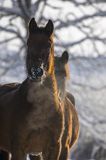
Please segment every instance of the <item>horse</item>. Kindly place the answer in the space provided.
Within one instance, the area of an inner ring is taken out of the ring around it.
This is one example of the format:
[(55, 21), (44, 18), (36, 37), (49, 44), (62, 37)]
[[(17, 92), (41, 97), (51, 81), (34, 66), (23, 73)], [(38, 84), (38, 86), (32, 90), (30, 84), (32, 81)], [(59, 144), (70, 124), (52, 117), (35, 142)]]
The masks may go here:
[(43, 158), (45, 160), (59, 160), (60, 155), (61, 151), (61, 141), (64, 130), (64, 104), (59, 99), (58, 91), (57, 86), (56, 80), (54, 72), (54, 54), (53, 33), (54, 27), (52, 22), (53, 21), (49, 20), (45, 27), (39, 27), (36, 22), (34, 18), (32, 18), (29, 24), (29, 36), (27, 42), (27, 47), (28, 49), (26, 58), (26, 62), (27, 78), (15, 89), (9, 90), (11, 91), (6, 92), (1, 89), (0, 90), (0, 149), (7, 151), (12, 154), (12, 160), (22, 160), (26, 159), (26, 154), (37, 154), (42, 152)]
[(75, 106), (75, 99), (72, 93), (67, 92), (66, 87), (66, 80), (70, 78), (69, 75), (69, 64), (68, 66), (69, 55), (67, 51), (64, 51), (61, 57), (56, 57), (55, 60), (55, 70), (57, 82), (57, 84), (61, 99), (64, 100), (65, 104), (64, 103), (64, 108), (65, 126), (65, 130), (62, 139), (62, 149), (60, 157), (60, 160), (67, 160), (69, 156), (69, 152), (70, 150), (76, 142), (78, 138), (79, 134), (79, 121), (77, 112)]
[[(55, 73), (57, 81), (57, 84), (60, 96), (62, 98), (69, 99), (67, 100), (70, 105), (64, 107), (66, 108), (65, 115), (65, 119), (66, 117), (70, 117), (71, 114), (72, 116), (72, 137), (70, 138), (69, 149), (74, 145), (78, 138), (79, 128), (79, 124), (77, 112), (75, 108), (75, 100), (74, 96), (70, 93), (66, 91), (66, 89), (65, 84), (67, 79), (69, 79), (69, 75), (68, 62), (68, 52), (66, 51), (64, 51), (61, 57), (56, 57), (55, 55)], [(67, 138), (69, 135), (67, 137), (68, 129), (69, 131), (68, 125), (71, 124), (70, 121), (65, 121), (67, 122), (66, 126), (67, 126), (65, 129), (65, 133), (63, 135), (62, 140), (62, 149), (61, 156), (60, 160), (63, 159), (65, 160), (64, 156), (65, 152), (64, 148), (65, 146), (66, 141), (67, 143)], [(9, 83), (11, 84), (2, 85), (2, 89), (4, 92), (8, 92), (8, 91), (16, 89), (21, 84), (17, 83)], [(42, 157), (38, 156), (29, 155), (30, 159), (33, 160), (40, 160), (41, 158)], [(6, 157), (7, 153), (3, 152), (0, 153), (4, 155), (4, 157)], [(9, 159), (4, 158), (4, 160), (8, 160)], [(68, 153), (66, 157), (68, 157), (69, 154)]]

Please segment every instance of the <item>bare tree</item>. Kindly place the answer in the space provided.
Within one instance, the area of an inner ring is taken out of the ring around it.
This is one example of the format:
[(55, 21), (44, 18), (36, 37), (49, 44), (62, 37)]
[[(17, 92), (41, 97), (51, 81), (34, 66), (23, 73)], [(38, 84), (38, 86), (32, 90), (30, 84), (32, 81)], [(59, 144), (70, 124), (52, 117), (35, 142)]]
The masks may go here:
[[(29, 21), (31, 18), (32, 17), (36, 16), (36, 13), (39, 11), (39, 16), (37, 20), (39, 23), (42, 18), (43, 13), (43, 9), (44, 9), (46, 2), (46, 0), (38, 0), (34, 2), (31, 1), (33, 0), (11, 0), (11, 7), (8, 7), (4, 5), (5, 0), (1, 3), (0, 8), (0, 12), (1, 14), (0, 19), (2, 19), (6, 17), (8, 18), (8, 25), (6, 26), (0, 25), (0, 30), (1, 32), (4, 31), (8, 33), (10, 33), (14, 36), (12, 37), (0, 42), (2, 44), (8, 42), (9, 42), (15, 39), (19, 39), (21, 42), (21, 46), (20, 51), (21, 51), (23, 47), (25, 50), (27, 34), (28, 25)], [(25, 31), (25, 35), (23, 37), (22, 34), (21, 29), (17, 27), (17, 25), (13, 22), (18, 18), (20, 18), (22, 25), (20, 24), (21, 28), (23, 25), (23, 27)], [(40, 12), (39, 9), (41, 4), (42, 4), (42, 9), (40, 9)]]
[[(80, 16), (73, 12), (68, 11), (66, 15), (66, 18), (64, 22), (62, 18), (57, 17), (54, 21), (56, 25), (55, 30), (57, 31), (63, 28), (67, 29), (70, 26), (76, 28), (82, 35), (80, 38), (75, 41), (70, 40), (69, 42), (65, 43), (64, 42), (60, 43), (58, 43), (62, 40), (60, 39), (58, 34), (55, 34), (56, 40), (56, 44), (57, 48), (65, 48), (73, 50), (72, 48), (83, 44), (89, 41), (92, 44), (96, 54), (100, 56), (101, 52), (98, 48), (98, 43), (102, 43), (104, 46), (106, 42), (106, 37), (104, 37), (102, 33), (95, 34), (95, 31), (93, 27), (93, 23), (98, 19), (103, 18), (106, 16), (106, 11), (97, 5), (97, 4), (101, 2), (102, 1), (96, 0), (98, 1), (85, 0), (84, 2), (80, 2), (76, 0), (71, 0), (73, 1), (65, 0), (71, 4), (79, 7)], [(0, 31), (4, 31), (12, 34), (14, 36), (3, 41), (6, 42), (8, 42), (13, 40), (17, 38), (22, 42), (20, 50), (21, 51), (23, 47), (24, 49), (26, 44), (27, 30), (28, 23), (31, 17), (35, 17), (39, 24), (43, 19), (43, 21), (48, 19), (47, 18), (44, 13), (46, 8), (47, 7), (53, 9), (55, 10), (53, 11), (60, 11), (60, 15), (62, 13), (62, 9), (61, 6), (57, 6), (53, 4), (50, 0), (36, 0), (35, 2), (32, 0), (27, 1), (25, 0), (11, 0), (11, 7), (8, 7), (4, 5), (5, 0), (4, 0), (0, 6), (1, 19), (2, 19), (7, 16), (8, 20), (8, 24), (5, 28), (3, 25), (0, 25)], [(22, 25), (25, 31), (25, 35), (23, 36), (21, 31), (14, 22), (16, 18), (20, 18), (22, 23)], [(87, 8), (90, 7), (94, 11), (91, 13), (86, 13), (83, 7), (83, 6)], [(72, 52), (73, 57), (77, 53)], [(81, 46), (81, 52), (83, 52), (83, 48)], [(91, 21), (90, 24), (86, 22)], [(4, 42), (2, 41), (1, 41), (2, 44)]]

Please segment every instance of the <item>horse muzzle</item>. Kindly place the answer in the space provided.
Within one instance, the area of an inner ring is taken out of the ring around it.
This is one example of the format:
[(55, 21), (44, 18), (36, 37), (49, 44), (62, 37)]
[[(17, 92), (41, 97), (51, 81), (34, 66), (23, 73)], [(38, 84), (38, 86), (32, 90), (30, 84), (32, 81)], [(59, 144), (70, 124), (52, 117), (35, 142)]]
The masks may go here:
[(40, 81), (42, 76), (43, 76), (43, 69), (39, 67), (37, 68), (33, 66), (31, 69), (31, 74), (30, 79), (37, 81)]

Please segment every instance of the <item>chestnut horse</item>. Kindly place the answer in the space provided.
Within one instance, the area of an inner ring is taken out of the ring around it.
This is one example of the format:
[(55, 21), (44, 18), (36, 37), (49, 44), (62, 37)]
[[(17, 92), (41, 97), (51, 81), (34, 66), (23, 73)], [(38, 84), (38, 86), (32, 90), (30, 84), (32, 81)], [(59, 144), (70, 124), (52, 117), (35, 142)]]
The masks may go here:
[(59, 99), (57, 87), (56, 80), (54, 72), (54, 63), (53, 36), (53, 24), (50, 19), (45, 27), (38, 27), (33, 17), (29, 24), (29, 35), (27, 43), (28, 49), (26, 60), (26, 65), (28, 76), (26, 80), (20, 85), (16, 89), (5, 92), (1, 85), (0, 94), (0, 149), (8, 151), (12, 156), (12, 160), (22, 160), (26, 159), (26, 154), (31, 154), (42, 153), (44, 160), (59, 160), (60, 155), (61, 151), (61, 141), (64, 129), (64, 116), (63, 111), (64, 107), (64, 103), (60, 102)]
[(65, 105), (64, 113), (65, 121), (65, 130), (62, 139), (62, 149), (61, 153), (60, 160), (68, 160), (70, 150), (77, 140), (79, 135), (79, 123), (78, 116), (77, 112), (75, 108), (75, 101), (74, 96), (70, 93), (66, 91), (66, 82), (68, 78), (69, 80), (69, 69), (68, 62), (69, 56), (67, 51), (64, 51), (61, 57), (56, 57), (55, 60), (55, 70), (57, 82), (58, 89), (60, 94), (60, 97), (63, 101), (64, 99)]
[[(64, 99), (65, 98), (68, 104), (69, 105), (65, 105), (65, 120), (66, 118), (65, 125), (65, 131), (62, 138), (62, 151), (59, 159), (62, 160), (62, 159), (66, 160), (69, 155), (69, 149), (73, 146), (77, 140), (78, 138), (79, 128), (79, 124), (77, 112), (75, 108), (75, 99), (73, 95), (71, 93), (67, 92), (66, 93), (66, 89), (65, 85), (66, 81), (69, 77), (68, 66), (68, 56), (69, 58), (67, 51), (64, 51), (61, 57), (55, 57), (55, 71), (57, 82), (58, 89), (59, 91), (60, 97)], [(5, 92), (10, 92), (8, 91), (13, 90), (20, 86), (22, 84), (15, 83), (11, 83), (2, 86), (2, 90)], [(36, 156), (30, 155), (30, 159), (33, 160), (41, 160), (40, 156)], [(2, 151), (1, 153), (3, 158), (3, 154), (4, 155), (4, 159), (2, 158), (3, 160), (8, 160), (8, 155), (7, 153)], [(69, 133), (69, 129), (72, 125), (72, 134), (68, 134)], [(71, 126), (71, 122), (70, 115), (72, 115), (72, 124)], [(66, 146), (67, 140), (69, 137), (69, 142)], [(64, 148), (67, 146), (68, 148), (68, 149)], [(71, 137), (69, 136), (71, 135)], [(68, 153), (67, 151), (68, 150)]]

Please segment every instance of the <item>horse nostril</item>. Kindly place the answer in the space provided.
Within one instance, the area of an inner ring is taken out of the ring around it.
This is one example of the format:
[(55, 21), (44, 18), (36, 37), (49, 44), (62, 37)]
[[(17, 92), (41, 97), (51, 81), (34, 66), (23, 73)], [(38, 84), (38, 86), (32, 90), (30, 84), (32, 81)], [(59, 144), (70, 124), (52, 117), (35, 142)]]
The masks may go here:
[(41, 77), (43, 74), (43, 69), (41, 68), (37, 68), (36, 71), (36, 75), (37, 77)]
[(39, 67), (37, 67), (37, 68), (33, 66), (31, 69), (31, 71), (33, 79), (41, 77), (43, 74), (43, 69)]

